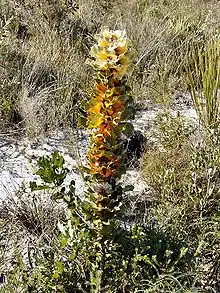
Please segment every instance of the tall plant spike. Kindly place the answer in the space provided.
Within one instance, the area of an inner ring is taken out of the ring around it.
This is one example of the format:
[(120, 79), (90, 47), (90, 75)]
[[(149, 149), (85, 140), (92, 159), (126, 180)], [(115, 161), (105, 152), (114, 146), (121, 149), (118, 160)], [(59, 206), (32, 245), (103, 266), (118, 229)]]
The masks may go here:
[(107, 220), (114, 215), (115, 210), (119, 208), (120, 202), (119, 198), (122, 193), (122, 188), (117, 185), (117, 181), (125, 170), (124, 164), (123, 135), (129, 136), (133, 130), (133, 125), (125, 121), (134, 118), (133, 100), (128, 94), (129, 87), (126, 84), (126, 74), (130, 63), (128, 50), (128, 42), (125, 30), (110, 31), (105, 28), (97, 37), (97, 42), (91, 49), (91, 56), (89, 63), (96, 71), (95, 85), (94, 90), (90, 98), (85, 107), (87, 114), (87, 128), (91, 129), (90, 138), (90, 146), (87, 157), (87, 166), (85, 169), (89, 177), (91, 183), (90, 194), (90, 199), (94, 204), (98, 215), (103, 219)]

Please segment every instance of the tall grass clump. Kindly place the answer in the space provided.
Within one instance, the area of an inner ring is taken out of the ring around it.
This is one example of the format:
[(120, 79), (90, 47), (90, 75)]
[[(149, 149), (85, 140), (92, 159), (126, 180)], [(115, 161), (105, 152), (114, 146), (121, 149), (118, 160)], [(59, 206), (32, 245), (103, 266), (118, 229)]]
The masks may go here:
[(220, 78), (220, 43), (218, 39), (210, 42), (202, 47), (195, 47), (192, 51), (189, 56), (189, 64), (186, 65), (186, 81), (193, 100), (194, 106), (202, 123), (206, 129), (216, 129), (219, 124), (219, 112)]

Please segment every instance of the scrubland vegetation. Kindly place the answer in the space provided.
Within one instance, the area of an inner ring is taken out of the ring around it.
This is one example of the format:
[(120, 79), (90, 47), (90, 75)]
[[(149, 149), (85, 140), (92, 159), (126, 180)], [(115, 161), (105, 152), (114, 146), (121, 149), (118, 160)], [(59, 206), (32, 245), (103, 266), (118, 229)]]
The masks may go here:
[[(145, 104), (149, 101), (162, 105), (163, 110), (158, 116), (151, 132), (147, 134), (147, 144), (141, 160), (139, 169), (151, 191), (134, 207), (133, 197), (123, 190), (117, 200), (121, 203), (120, 210), (110, 221), (110, 230), (103, 229), (103, 218), (99, 216), (91, 217), (92, 208), (84, 205), (82, 200), (74, 195), (74, 183), (70, 183), (69, 190), (57, 192), (67, 173), (62, 157), (56, 152), (53, 157), (38, 161), (39, 169), (38, 173), (45, 183), (55, 183), (56, 191), (51, 198), (51, 192), (41, 186), (39, 191), (20, 190), (15, 197), (1, 204), (0, 215), (0, 271), (7, 280), (0, 287), (0, 292), (95, 292), (100, 293), (153, 292), (220, 292), (220, 136), (219, 113), (220, 85), (220, 1), (190, 0), (181, 1), (151, 0), (111, 0), (80, 0), (76, 1), (58, 0), (0, 0), (0, 123), (1, 137), (12, 135), (16, 137), (46, 135), (56, 128), (75, 128), (83, 111), (81, 105), (87, 100), (94, 83), (94, 71), (87, 63), (91, 47), (96, 41), (94, 37), (103, 28), (125, 30), (129, 39), (131, 66), (126, 82), (134, 101)], [(198, 115), (198, 121), (194, 124), (180, 115), (173, 115), (170, 111), (174, 96), (180, 93), (190, 95), (194, 107)], [(32, 183), (32, 190), (38, 187)]]

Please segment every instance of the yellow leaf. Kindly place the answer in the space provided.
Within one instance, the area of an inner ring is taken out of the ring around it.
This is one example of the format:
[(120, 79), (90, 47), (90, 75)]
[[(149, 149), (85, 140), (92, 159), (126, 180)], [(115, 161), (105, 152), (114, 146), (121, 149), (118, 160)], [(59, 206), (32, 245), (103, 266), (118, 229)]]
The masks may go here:
[(88, 128), (96, 128), (102, 124), (104, 120), (104, 119), (103, 115), (99, 114), (97, 115), (91, 115), (89, 118)]
[(95, 58), (102, 60), (100, 61), (105, 61), (108, 57), (109, 54), (105, 51), (107, 50), (103, 50), (98, 52), (97, 53), (95, 57), (97, 57)]
[(101, 39), (99, 43), (99, 46), (103, 47), (107, 47), (111, 44), (105, 39)]
[(96, 104), (90, 108), (88, 110), (89, 113), (95, 114), (99, 114), (102, 108), (102, 103), (98, 102), (96, 102)]

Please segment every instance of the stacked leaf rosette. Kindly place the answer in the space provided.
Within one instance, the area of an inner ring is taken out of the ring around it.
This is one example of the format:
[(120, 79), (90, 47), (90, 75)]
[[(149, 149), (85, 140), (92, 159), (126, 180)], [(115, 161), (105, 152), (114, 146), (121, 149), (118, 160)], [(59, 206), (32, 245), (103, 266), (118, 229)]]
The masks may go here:
[(126, 32), (118, 30), (114, 31), (110, 31), (105, 29), (97, 37), (97, 43), (91, 48), (91, 57), (89, 62), (97, 72), (95, 88), (89, 100), (86, 104), (85, 109), (87, 114), (86, 127), (92, 130), (90, 138), (90, 147), (87, 158), (87, 166), (85, 169), (89, 176), (90, 180), (93, 184), (92, 192), (94, 201), (98, 209), (102, 215), (119, 205), (119, 188), (115, 181), (125, 172), (124, 159), (123, 136), (128, 136), (132, 134), (133, 130), (132, 124), (126, 121), (134, 118), (133, 99), (128, 94), (129, 88), (126, 84), (126, 77), (130, 63), (128, 48), (128, 42)]

